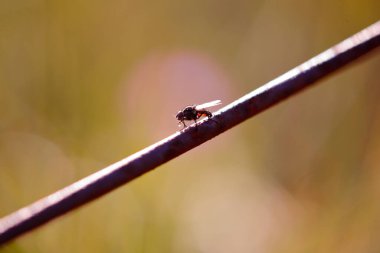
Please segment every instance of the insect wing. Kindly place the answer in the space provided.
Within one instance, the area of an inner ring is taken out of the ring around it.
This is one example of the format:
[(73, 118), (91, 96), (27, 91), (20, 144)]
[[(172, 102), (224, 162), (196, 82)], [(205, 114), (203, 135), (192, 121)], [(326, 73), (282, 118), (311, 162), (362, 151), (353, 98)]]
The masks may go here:
[(221, 104), (221, 100), (217, 100), (209, 102), (199, 105), (196, 106), (195, 109), (200, 110), (211, 107)]

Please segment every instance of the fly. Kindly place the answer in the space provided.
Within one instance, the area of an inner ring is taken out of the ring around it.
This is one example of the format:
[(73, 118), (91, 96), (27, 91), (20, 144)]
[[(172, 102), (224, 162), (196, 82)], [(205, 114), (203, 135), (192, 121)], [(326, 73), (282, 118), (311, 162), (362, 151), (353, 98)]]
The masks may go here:
[(212, 113), (205, 108), (207, 108), (215, 106), (221, 104), (221, 100), (216, 100), (214, 101), (213, 101), (198, 105), (194, 105), (188, 106), (184, 108), (177, 113), (176, 117), (179, 121), (178, 126), (182, 123), (184, 128), (186, 127), (185, 121), (189, 121), (193, 120), (196, 124), (197, 120), (203, 116), (207, 116), (208, 118), (212, 118)]

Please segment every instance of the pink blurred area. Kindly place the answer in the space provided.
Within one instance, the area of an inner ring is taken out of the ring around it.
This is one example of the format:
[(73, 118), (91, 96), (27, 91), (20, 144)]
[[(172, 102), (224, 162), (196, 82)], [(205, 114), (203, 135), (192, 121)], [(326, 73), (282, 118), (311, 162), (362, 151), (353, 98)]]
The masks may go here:
[[(120, 110), (122, 114), (126, 131), (143, 131), (145, 136), (151, 135), (153, 141), (165, 136), (178, 129), (177, 122), (175, 115), (177, 111), (188, 105), (199, 104), (219, 99), (226, 103), (230, 102), (236, 92), (233, 87), (236, 85), (226, 73), (220, 63), (207, 54), (192, 50), (178, 50), (176, 51), (163, 53), (153, 53), (143, 58), (132, 67), (127, 76), (122, 82), (120, 95)], [(141, 124), (145, 128), (140, 128)]]

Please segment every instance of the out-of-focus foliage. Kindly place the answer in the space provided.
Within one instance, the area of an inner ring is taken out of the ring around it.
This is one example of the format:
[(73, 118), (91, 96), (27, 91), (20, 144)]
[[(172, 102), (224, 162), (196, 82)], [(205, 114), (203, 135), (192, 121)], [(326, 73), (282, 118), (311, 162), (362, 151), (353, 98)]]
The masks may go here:
[[(177, 123), (173, 116), (184, 105), (219, 99), (228, 103), (376, 21), (380, 16), (380, 0), (254, 1), (91, 1), (87, 0), (69, 1), (2, 0), (0, 7), (0, 215), (4, 216), (164, 137), (177, 130)], [(93, 203), (22, 237), (1, 250), (5, 252), (300, 252), (379, 252), (380, 214), (380, 132), (379, 81), (380, 57), (377, 53), (329, 78), (313, 88), (287, 101)]]

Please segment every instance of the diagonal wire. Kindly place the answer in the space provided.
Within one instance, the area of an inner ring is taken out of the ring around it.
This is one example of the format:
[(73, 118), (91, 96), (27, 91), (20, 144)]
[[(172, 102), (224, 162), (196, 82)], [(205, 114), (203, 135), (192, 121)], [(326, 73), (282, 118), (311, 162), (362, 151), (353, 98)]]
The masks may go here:
[(5, 217), (0, 220), (0, 245), (4, 244), (17, 237), (101, 196), (184, 153), (189, 150), (205, 142), (266, 109), (310, 86), (321, 79), (380, 46), (380, 20), (372, 25), (288, 72), (235, 101), (215, 113), (211, 120), (203, 120), (196, 126), (191, 126), (164, 139), (138, 152), (91, 175)]

